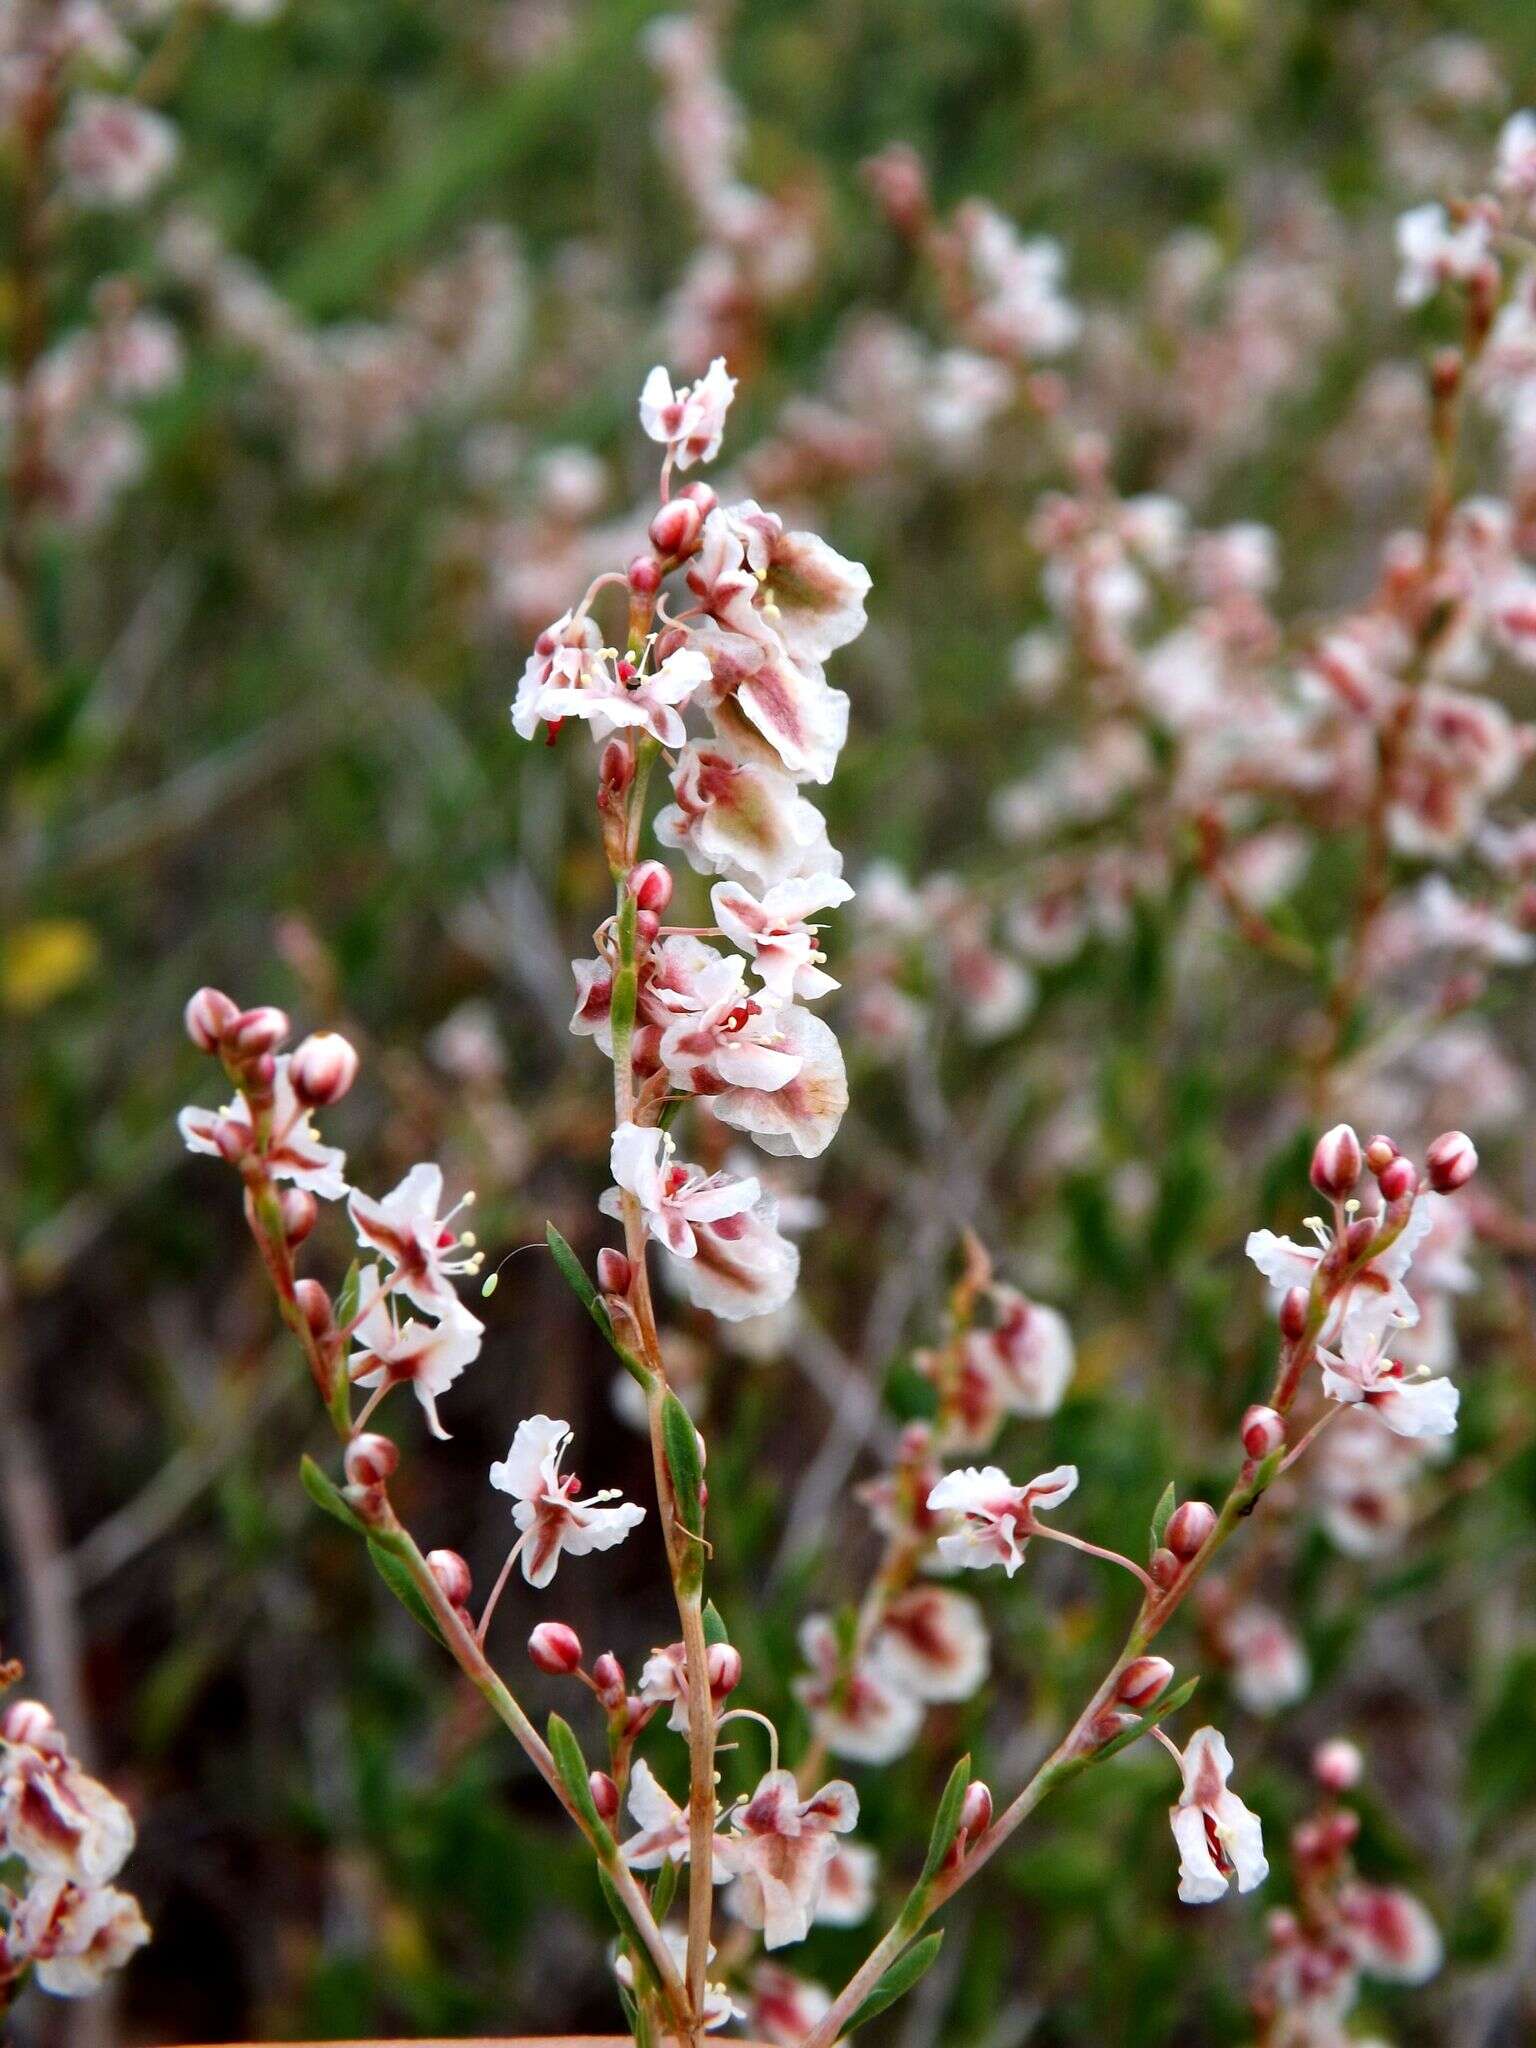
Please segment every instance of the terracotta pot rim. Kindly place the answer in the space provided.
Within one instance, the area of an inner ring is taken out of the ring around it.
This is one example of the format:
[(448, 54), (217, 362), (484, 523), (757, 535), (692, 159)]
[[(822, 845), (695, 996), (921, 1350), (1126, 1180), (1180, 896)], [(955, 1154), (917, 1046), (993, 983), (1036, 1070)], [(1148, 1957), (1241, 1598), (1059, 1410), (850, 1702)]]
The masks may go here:
[[(632, 2048), (632, 2035), (619, 2035), (484, 2037), (418, 2037), (403, 2039), (368, 2038), (348, 2041), (217, 2044), (217, 2048)], [(766, 2048), (766, 2044), (754, 2043), (733, 2037), (722, 2044), (722, 2048)], [(215, 2044), (200, 2044), (200, 2048), (215, 2048)]]

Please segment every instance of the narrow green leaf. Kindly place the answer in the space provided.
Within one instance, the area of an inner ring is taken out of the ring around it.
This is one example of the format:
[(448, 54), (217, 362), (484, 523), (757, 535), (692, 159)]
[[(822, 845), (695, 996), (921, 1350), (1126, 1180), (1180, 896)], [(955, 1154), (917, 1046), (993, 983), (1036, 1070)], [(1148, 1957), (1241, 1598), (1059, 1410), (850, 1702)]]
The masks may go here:
[(1196, 1675), (1160, 1699), (1135, 1725), (1083, 1759), (1085, 1764), (1100, 1762), (1118, 1753), (1138, 1740), (1152, 1728), (1187, 1704), (1197, 1689), (1200, 1680)]
[(730, 1639), (728, 1630), (713, 1601), (706, 1602), (703, 1614), (703, 1621), (706, 1644), (711, 1647), (719, 1644), (728, 1643)]
[(676, 1494), (679, 1517), (690, 1534), (696, 1537), (702, 1535), (703, 1523), (702, 1494), (703, 1474), (697, 1430), (686, 1408), (676, 1393), (669, 1390), (664, 1398), (662, 1409), (662, 1434), (665, 1456)]
[(943, 1938), (943, 1930), (937, 1930), (906, 1950), (880, 1979), (871, 1993), (853, 2016), (848, 2026), (849, 2032), (867, 2023), (907, 1993), (929, 1969), (939, 1953)]
[(338, 1328), (345, 1328), (352, 1322), (358, 1311), (361, 1293), (361, 1263), (355, 1258), (350, 1266), (335, 1304), (335, 1319)]
[(557, 1714), (551, 1713), (547, 1729), (547, 1739), (557, 1771), (573, 1806), (591, 1829), (601, 1848), (610, 1854), (614, 1847), (612, 1838), (598, 1811), (590, 1788), (588, 1767), (578, 1742), (569, 1725)]
[(921, 1890), (937, 1874), (953, 1844), (958, 1830), (961, 1806), (970, 1782), (971, 1759), (968, 1753), (957, 1762), (947, 1783), (936, 1813), (922, 1874), (916, 1889)]
[(329, 1515), (354, 1532), (366, 1537), (370, 1533), (367, 1526), (348, 1505), (339, 1489), (313, 1458), (306, 1453), (301, 1458), (300, 1468), (301, 1482), (312, 1500)]
[(398, 1551), (386, 1540), (370, 1534), (368, 1538), (368, 1550), (374, 1566), (389, 1589), (418, 1623), (440, 1643), (443, 1638), (437, 1622)]
[(637, 1981), (643, 1983), (648, 1990), (658, 1990), (659, 1986), (651, 1959), (630, 1912), (607, 1870), (600, 1865), (597, 1872), (599, 1884), (611, 1914), (628, 1949), (637, 1972)]
[(1174, 1483), (1170, 1481), (1161, 1496), (1154, 1511), (1150, 1527), (1152, 1551), (1162, 1547), (1164, 1533), (1176, 1503), (1176, 1495)]
[(624, 1367), (643, 1389), (650, 1389), (653, 1377), (642, 1362), (617, 1336), (609, 1313), (601, 1297), (569, 1243), (552, 1223), (546, 1222), (546, 1241), (560, 1271)]
[(659, 1925), (664, 1919), (676, 1895), (682, 1865), (669, 1859), (661, 1867), (652, 1890), (651, 1900), (653, 1917)]

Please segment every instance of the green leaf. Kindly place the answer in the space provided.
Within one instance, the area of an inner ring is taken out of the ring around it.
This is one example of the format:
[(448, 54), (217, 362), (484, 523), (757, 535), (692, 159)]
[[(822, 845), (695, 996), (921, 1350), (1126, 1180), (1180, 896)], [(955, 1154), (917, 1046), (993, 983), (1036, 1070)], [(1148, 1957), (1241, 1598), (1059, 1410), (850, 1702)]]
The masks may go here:
[(355, 1513), (345, 1500), (340, 1490), (313, 1458), (306, 1453), (301, 1458), (300, 1468), (301, 1482), (313, 1501), (330, 1516), (354, 1532), (367, 1537), (370, 1533), (368, 1527)]
[(547, 1729), (547, 1739), (558, 1774), (572, 1804), (606, 1852), (611, 1853), (614, 1847), (612, 1838), (598, 1811), (590, 1788), (588, 1768), (579, 1744), (569, 1725), (557, 1714), (551, 1713)]
[(1189, 1679), (1157, 1702), (1135, 1725), (1090, 1754), (1083, 1760), (1085, 1764), (1098, 1763), (1118, 1753), (1138, 1740), (1153, 1727), (1179, 1710), (1190, 1701), (1200, 1682), (1197, 1675)]
[(958, 1829), (961, 1806), (970, 1782), (971, 1759), (968, 1753), (954, 1767), (941, 1798), (932, 1829), (926, 1858), (916, 1891), (921, 1891), (937, 1874), (954, 1843)]
[(1150, 1527), (1152, 1551), (1162, 1547), (1165, 1530), (1176, 1504), (1176, 1492), (1174, 1483), (1169, 1481), (1155, 1508)]
[(664, 1919), (676, 1895), (681, 1869), (680, 1863), (669, 1859), (661, 1867), (652, 1890), (651, 1899), (653, 1916), (659, 1925)]
[(388, 1539), (368, 1534), (368, 1550), (374, 1566), (388, 1588), (418, 1623), (440, 1643), (444, 1640), (437, 1622), (412, 1576), (398, 1549), (393, 1547)]
[(706, 1643), (709, 1647), (730, 1642), (729, 1632), (713, 1601), (706, 1602), (703, 1614), (703, 1621)]
[[(703, 1474), (697, 1430), (686, 1408), (675, 1392), (668, 1390), (662, 1405), (662, 1436), (664, 1453), (676, 1496), (678, 1517), (691, 1538), (701, 1538), (703, 1530), (702, 1486)], [(702, 1555), (696, 1542), (691, 1546), (696, 1564), (695, 1578), (702, 1573)]]
[(874, 2018), (911, 1990), (936, 1960), (943, 1940), (943, 1930), (937, 1930), (908, 1948), (884, 1974), (847, 2025), (850, 2032)]
[(628, 1948), (637, 1973), (637, 1980), (653, 1991), (659, 1988), (654, 1966), (632, 1916), (608, 1871), (599, 1865), (597, 1875), (606, 1902), (622, 1937)]
[(653, 1382), (653, 1376), (638, 1357), (618, 1339), (609, 1313), (601, 1297), (569, 1243), (552, 1223), (546, 1222), (546, 1241), (560, 1271), (624, 1367), (642, 1388), (649, 1390)]

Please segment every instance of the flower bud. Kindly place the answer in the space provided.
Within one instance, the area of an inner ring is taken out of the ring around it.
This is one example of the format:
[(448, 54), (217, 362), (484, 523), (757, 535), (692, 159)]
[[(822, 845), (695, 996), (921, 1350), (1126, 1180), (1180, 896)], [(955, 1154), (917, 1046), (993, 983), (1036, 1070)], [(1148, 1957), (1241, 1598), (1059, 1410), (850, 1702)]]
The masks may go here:
[(1150, 1576), (1159, 1587), (1166, 1588), (1172, 1585), (1180, 1574), (1180, 1561), (1171, 1550), (1165, 1547), (1160, 1547), (1152, 1553), (1148, 1568)]
[(426, 1557), (426, 1563), (444, 1596), (455, 1609), (466, 1605), (472, 1590), (472, 1575), (466, 1560), (456, 1551), (444, 1548), (431, 1550)]
[(653, 658), (655, 665), (661, 666), (671, 655), (687, 647), (689, 635), (686, 627), (674, 624), (667, 627), (658, 634), (653, 645)]
[(276, 1076), (276, 1056), (266, 1051), (242, 1063), (242, 1084), (247, 1095), (256, 1098), (271, 1096)]
[(1391, 1138), (1382, 1133), (1372, 1137), (1365, 1149), (1365, 1160), (1371, 1171), (1378, 1174), (1396, 1156), (1399, 1149)]
[(1313, 1186), (1321, 1193), (1332, 1198), (1344, 1197), (1353, 1189), (1362, 1171), (1363, 1153), (1357, 1136), (1351, 1125), (1340, 1123), (1325, 1133), (1317, 1142), (1311, 1163), (1310, 1176)]
[(537, 1668), (549, 1675), (570, 1676), (578, 1671), (583, 1661), (582, 1645), (576, 1632), (566, 1624), (555, 1620), (537, 1624), (528, 1640), (528, 1655)]
[(1397, 1201), (1412, 1193), (1417, 1184), (1417, 1170), (1413, 1162), (1405, 1155), (1399, 1154), (1377, 1176), (1383, 1198), (1389, 1203)]
[(1438, 1193), (1448, 1194), (1464, 1186), (1475, 1174), (1478, 1164), (1478, 1155), (1470, 1138), (1461, 1131), (1448, 1131), (1435, 1138), (1427, 1149), (1425, 1164), (1431, 1187)]
[(249, 1150), (253, 1141), (250, 1126), (230, 1118), (219, 1117), (215, 1119), (209, 1128), (209, 1132), (223, 1159), (232, 1164), (237, 1163)]
[(1344, 1256), (1350, 1263), (1367, 1256), (1376, 1235), (1378, 1218), (1371, 1216), (1363, 1216), (1355, 1219), (1343, 1234), (1340, 1242)]
[(203, 986), (189, 1000), (184, 1011), (185, 1028), (192, 1043), (205, 1054), (217, 1054), (223, 1037), (240, 1013), (237, 1004), (225, 993), (210, 986)]
[(1265, 1929), (1268, 1940), (1274, 1947), (1286, 1947), (1292, 1945), (1301, 1935), (1301, 1924), (1295, 1913), (1284, 1907), (1270, 1910), (1265, 1919)]
[(697, 502), (688, 496), (678, 496), (661, 508), (650, 522), (648, 536), (659, 557), (676, 559), (692, 553), (697, 545), (702, 526), (704, 514)]
[(993, 1813), (993, 1799), (989, 1788), (984, 1781), (974, 1780), (968, 1785), (962, 1800), (959, 1817), (959, 1834), (968, 1843), (976, 1840), (990, 1825)]
[(238, 1014), (230, 1023), (227, 1034), (231, 1049), (241, 1060), (256, 1059), (263, 1055), (275, 1053), (290, 1035), (291, 1025), (286, 1013), (274, 1006), (260, 1006)]
[(57, 1727), (54, 1716), (42, 1702), (22, 1700), (13, 1703), (0, 1714), (0, 1739), (17, 1744), (36, 1745)]
[(661, 929), (661, 913), (651, 910), (641, 909), (636, 912), (635, 926), (638, 939), (648, 945), (656, 939)]
[(631, 592), (640, 597), (653, 597), (660, 587), (663, 577), (662, 566), (653, 555), (641, 553), (632, 558), (626, 572), (626, 581)]
[(601, 1819), (607, 1824), (617, 1819), (619, 1811), (619, 1795), (616, 1783), (609, 1774), (601, 1770), (594, 1769), (589, 1774), (588, 1784), (594, 1804)]
[(317, 1199), (306, 1190), (290, 1187), (280, 1191), (278, 1201), (285, 1241), (291, 1248), (301, 1244), (315, 1227), (319, 1212)]
[(338, 1032), (322, 1031), (308, 1035), (295, 1050), (289, 1068), (290, 1078), (301, 1101), (312, 1107), (327, 1107), (346, 1094), (356, 1080), (360, 1058), (351, 1043)]
[(626, 790), (633, 779), (635, 768), (633, 756), (623, 742), (611, 737), (603, 747), (599, 763), (600, 802), (604, 794), (620, 795)]
[(383, 1486), (396, 1470), (399, 1462), (398, 1448), (392, 1440), (380, 1434), (366, 1432), (351, 1438), (344, 1455), (344, 1467), (347, 1480), (353, 1486), (370, 1489)]
[(1335, 1738), (1320, 1745), (1312, 1755), (1312, 1773), (1319, 1785), (1329, 1792), (1340, 1794), (1353, 1790), (1359, 1783), (1363, 1774), (1363, 1756), (1356, 1745), (1342, 1738)]
[(304, 1277), (295, 1284), (295, 1300), (312, 1335), (319, 1339), (332, 1331), (334, 1320), (332, 1302), (326, 1290), (318, 1280)]
[(665, 864), (657, 860), (649, 859), (638, 864), (630, 870), (625, 884), (641, 910), (660, 912), (667, 908), (673, 894), (673, 877)]
[(598, 1287), (603, 1294), (622, 1296), (627, 1295), (633, 1279), (633, 1270), (630, 1261), (625, 1253), (612, 1247), (604, 1247), (597, 1253), (596, 1270)]
[(1142, 1713), (1161, 1696), (1174, 1676), (1174, 1667), (1167, 1659), (1153, 1655), (1143, 1655), (1132, 1660), (1121, 1674), (1116, 1686), (1116, 1698), (1125, 1705)]
[(707, 1653), (707, 1666), (711, 1696), (717, 1701), (724, 1699), (740, 1684), (743, 1673), (743, 1661), (739, 1650), (729, 1643), (719, 1643), (710, 1646)]
[(1361, 1826), (1359, 1815), (1352, 1809), (1345, 1808), (1330, 1815), (1323, 1824), (1323, 1839), (1326, 1850), (1334, 1856), (1342, 1856), (1358, 1838)]
[(701, 517), (706, 518), (718, 505), (718, 496), (712, 487), (701, 479), (686, 484), (678, 494), (678, 498), (684, 501), (693, 503), (699, 510)]
[(1280, 1332), (1288, 1342), (1295, 1343), (1303, 1336), (1308, 1322), (1310, 1299), (1308, 1290), (1300, 1285), (1289, 1288), (1282, 1300), (1279, 1317)]
[(1264, 1460), (1283, 1445), (1286, 1435), (1284, 1419), (1273, 1408), (1256, 1403), (1245, 1412), (1241, 1425), (1241, 1440), (1246, 1455), (1255, 1460)]
[(1196, 1500), (1182, 1502), (1171, 1515), (1164, 1532), (1166, 1546), (1180, 1559), (1187, 1561), (1195, 1556), (1207, 1540), (1217, 1521), (1216, 1511), (1208, 1502)]
[(626, 1698), (627, 1684), (622, 1664), (612, 1652), (604, 1652), (597, 1658), (592, 1669), (592, 1675), (601, 1703), (611, 1712), (623, 1706)]

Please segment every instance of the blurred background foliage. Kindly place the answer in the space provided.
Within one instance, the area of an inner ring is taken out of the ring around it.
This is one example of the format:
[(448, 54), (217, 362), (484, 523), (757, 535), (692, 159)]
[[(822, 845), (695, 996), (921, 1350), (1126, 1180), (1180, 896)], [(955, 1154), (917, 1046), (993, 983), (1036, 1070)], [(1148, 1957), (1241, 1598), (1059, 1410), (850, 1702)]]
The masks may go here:
[[(494, 421), (514, 502), (549, 449), (577, 444), (601, 458), (603, 516), (619, 522), (647, 475), (632, 407), (694, 234), (656, 146), (638, 0), (294, 0), (267, 24), (202, 20), (164, 97), (183, 135), (173, 203), (208, 218), (307, 323), (376, 319), (475, 222), (512, 230), (525, 282), (504, 368), (369, 459), (317, 480), (254, 386), (249, 354), (203, 326), (184, 282), (156, 287), (187, 332), (186, 376), (141, 408), (146, 474), (89, 536), (41, 532), (30, 563), (40, 687), (17, 693), (4, 737), (4, 1221), (11, 1294), (0, 1394), (44, 1521), (5, 1545), (6, 1640), (79, 1693), (95, 1758), (144, 1816), (133, 1880), (158, 1930), (121, 1995), (122, 2038), (161, 2041), (611, 2024), (602, 1903), (541, 1788), (295, 1482), (324, 1428), (272, 1318), (230, 1187), (180, 1153), (172, 1115), (208, 1078), (178, 1029), (184, 995), (202, 981), (348, 1029), (366, 1050), (365, 1081), (327, 1126), (372, 1186), (426, 1155), (480, 1191), (479, 1231), (494, 1260), (555, 1222), (589, 1255), (606, 1143), (602, 1072), (566, 1029), (568, 969), (604, 907), (583, 748), (521, 746), (506, 713), (529, 634), (486, 612), (462, 534), (486, 496), (465, 454), (472, 430)], [(1015, 1428), (1024, 1469), (1079, 1463), (1085, 1533), (1136, 1548), (1166, 1475), (1197, 1494), (1225, 1483), (1235, 1416), (1265, 1385), (1271, 1338), (1243, 1234), (1300, 1219), (1310, 1130), (1282, 1071), (1293, 996), (1266, 965), (1185, 973), (1176, 901), (1140, 905), (1131, 936), (1051, 975), (1028, 1041), (981, 1048), (940, 1032), (925, 1076), (854, 1058), (854, 1108), (818, 1186), (828, 1219), (807, 1243), (808, 1328), (767, 1363), (727, 1356), (710, 1381), (715, 1596), (746, 1656), (751, 1701), (790, 1719), (798, 1615), (856, 1595), (873, 1539), (806, 1478), (858, 1472), (866, 1418), (842, 1378), (920, 1413), (911, 1349), (934, 1338), (963, 1223), (1070, 1316), (1080, 1372), (1058, 1417)], [(1436, 327), (1391, 305), (1394, 138), (1411, 117), (1483, 152), (1498, 116), (1536, 94), (1536, 12), (1523, 0), (746, 0), (725, 22), (724, 67), (747, 112), (749, 175), (808, 193), (819, 251), (814, 283), (773, 311), (742, 374), (728, 458), (811, 388), (852, 307), (932, 320), (929, 294), (860, 185), (858, 163), (895, 139), (917, 146), (946, 205), (975, 193), (1064, 244), (1075, 297), (1132, 308), (1167, 237), (1198, 226), (1238, 259), (1277, 193), (1305, 183), (1350, 236), (1343, 317), (1314, 378), (1279, 401), (1265, 438), (1201, 477), (1198, 517), (1267, 519), (1281, 532), (1292, 615), (1360, 590), (1392, 504), (1367, 525), (1315, 463), (1376, 359), (1419, 357)], [(1277, 1830), (1304, 1810), (1309, 1745), (1343, 1728), (1373, 1763), (1363, 1863), (1416, 1884), (1447, 1932), (1453, 1966), (1427, 1993), (1372, 1993), (1369, 2016), (1405, 2048), (1529, 2039), (1483, 2029), (1533, 1955), (1536, 1458), (1518, 1422), (1532, 1400), (1530, 1273), (1516, 1260), (1470, 1310), (1464, 1451), (1483, 1483), (1453, 1487), (1404, 1552), (1362, 1566), (1304, 1531), (1286, 1595), (1314, 1666), (1305, 1703), (1259, 1723), (1209, 1681), (1211, 1717), (1233, 1722), (1248, 1795)], [(1042, 478), (1022, 427), (1016, 460), (832, 491), (817, 524), (875, 573), (871, 632), (843, 659), (855, 724), (828, 821), (851, 859), (1006, 875), (981, 823), (991, 794), (1040, 760), (1042, 718), (1008, 684), (1006, 647), (1042, 614), (1022, 525)], [(1242, 2042), (1262, 1904), (1191, 1915), (1174, 1906), (1165, 1760), (1137, 1752), (1059, 1796), (954, 1911), (943, 1965), (882, 2039), (1160, 2048)], [(609, 1362), (546, 1257), (527, 1250), (502, 1275), (484, 1359), (451, 1398), (452, 1442), (406, 1460), (399, 1504), (413, 1528), (493, 1574), (506, 1534), (484, 1472), (526, 1412), (568, 1413), (611, 1483), (645, 1494), (645, 1444), (613, 1418)], [(1056, 1553), (988, 1601), (1009, 1683), (939, 1715), (902, 1767), (857, 1777), (869, 1837), (901, 1872), (960, 1746), (1002, 1787), (1076, 1709), (1124, 1624), (1124, 1597)], [(562, 1573), (555, 1611), (631, 1667), (670, 1632), (652, 1529), (601, 1568)], [(53, 315), (66, 328), (105, 271), (163, 278), (164, 214), (83, 217), (57, 254)], [(1103, 1142), (1060, 1172), (1037, 1149), (1067, 1046)], [(1423, 52), (1474, 38), (1496, 83), (1491, 105), (1423, 104)], [(1177, 433), (1152, 422), (1119, 448), (1125, 490), (1166, 476)], [(27, 1639), (27, 1581), (41, 1561), (69, 1619), (53, 1645)], [(831, 1982), (863, 1954), (861, 1933), (819, 1930), (800, 1964)], [(499, 1622), (511, 1668), (539, 1602), (516, 1590)], [(1326, 934), (1338, 891), (1324, 859), (1299, 903)], [(87, 2021), (36, 2009), (17, 2025), (35, 2042)], [(1533, 1192), (1515, 1131), (1508, 1198)]]

